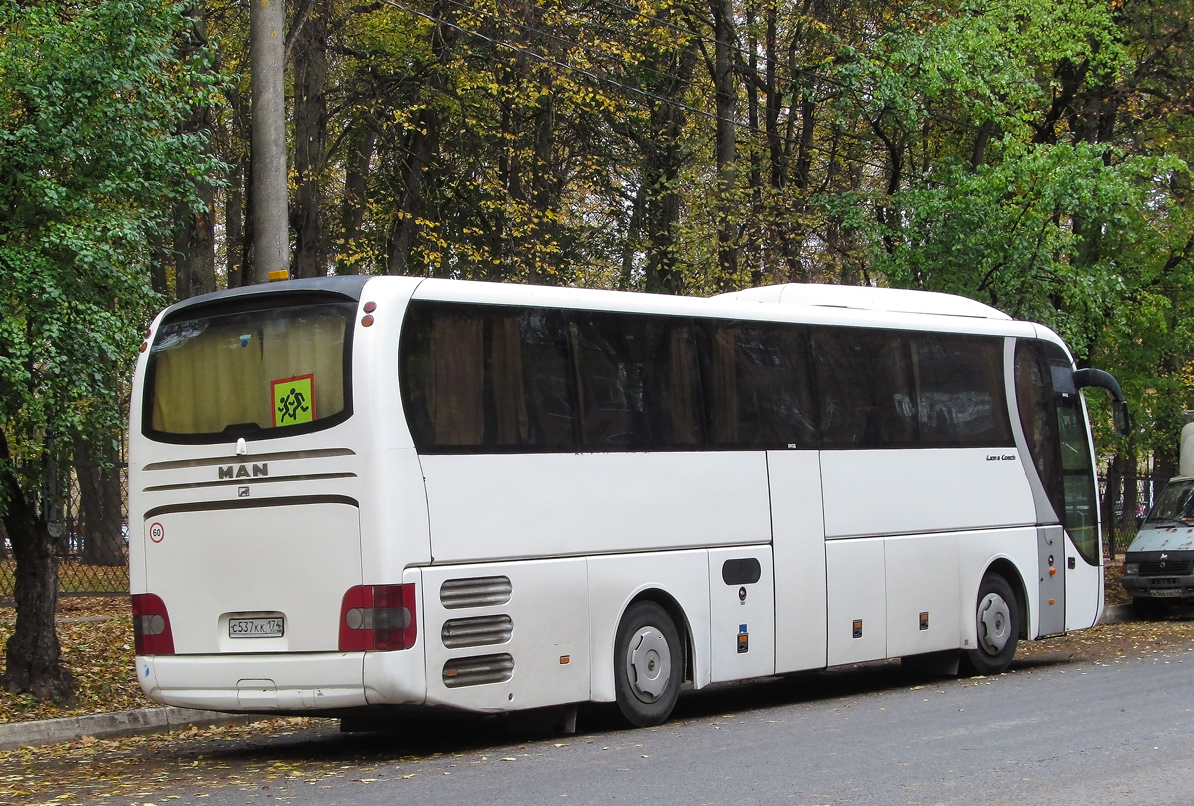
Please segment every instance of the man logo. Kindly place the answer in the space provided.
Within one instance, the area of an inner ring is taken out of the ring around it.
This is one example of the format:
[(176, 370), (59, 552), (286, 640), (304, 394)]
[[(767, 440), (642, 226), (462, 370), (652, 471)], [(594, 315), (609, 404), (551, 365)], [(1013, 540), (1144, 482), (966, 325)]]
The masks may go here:
[(254, 464), (250, 466), (244, 464), (233, 466), (220, 466), (218, 469), (218, 477), (220, 480), (231, 479), (252, 478), (268, 476), (268, 463)]

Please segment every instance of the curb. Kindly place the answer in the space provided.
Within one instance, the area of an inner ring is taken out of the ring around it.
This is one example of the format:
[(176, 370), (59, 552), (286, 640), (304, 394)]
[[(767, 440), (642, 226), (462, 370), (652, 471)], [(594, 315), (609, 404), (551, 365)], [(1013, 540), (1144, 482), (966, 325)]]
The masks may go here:
[(192, 726), (207, 726), (253, 722), (270, 717), (258, 715), (232, 714), (167, 706), (163, 707), (18, 723), (0, 724), (0, 751), (24, 746), (33, 747), (79, 740), (85, 736), (106, 739), (183, 729)]

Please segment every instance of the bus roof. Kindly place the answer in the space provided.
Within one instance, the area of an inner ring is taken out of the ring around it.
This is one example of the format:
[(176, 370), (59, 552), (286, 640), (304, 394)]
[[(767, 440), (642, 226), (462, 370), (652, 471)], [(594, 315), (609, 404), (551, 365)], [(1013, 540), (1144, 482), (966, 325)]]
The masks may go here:
[(962, 296), (937, 292), (861, 286), (795, 283), (746, 289), (714, 297), (745, 301), (772, 302), (821, 307), (829, 307), (876, 311), (971, 317), (1004, 320), (1012, 320), (1010, 316), (995, 308)]

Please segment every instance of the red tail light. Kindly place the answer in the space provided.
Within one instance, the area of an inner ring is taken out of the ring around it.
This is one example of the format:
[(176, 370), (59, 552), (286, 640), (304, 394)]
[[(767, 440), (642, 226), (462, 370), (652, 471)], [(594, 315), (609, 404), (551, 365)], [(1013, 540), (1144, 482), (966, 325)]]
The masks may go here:
[(356, 586), (348, 590), (343, 598), (340, 617), (339, 646), (340, 651), (395, 650), (410, 649), (414, 644), (417, 636), (415, 594), (415, 585)]
[(157, 594), (135, 594), (131, 595), (134, 627), (135, 655), (171, 655), (175, 653), (168, 611), (162, 599)]

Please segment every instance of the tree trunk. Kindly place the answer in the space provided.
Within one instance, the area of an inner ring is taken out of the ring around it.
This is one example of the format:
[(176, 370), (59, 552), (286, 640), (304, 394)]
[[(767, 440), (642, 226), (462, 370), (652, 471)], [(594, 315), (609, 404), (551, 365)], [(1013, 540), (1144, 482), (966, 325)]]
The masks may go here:
[(736, 108), (737, 94), (734, 87), (733, 54), (734, 39), (733, 24), (733, 6), (731, 0), (711, 0), (715, 39), (715, 54), (713, 76), (716, 98), (716, 161), (719, 180), (718, 225), (718, 259), (724, 291), (736, 283), (737, 265), (737, 226), (735, 221), (736, 155)]
[(365, 122), (360, 122), (352, 136), (346, 168), (341, 218), (341, 241), (337, 267), (337, 274), (366, 274), (362, 250), (362, 228), (364, 220), (369, 171), (378, 138), (376, 130)]
[(299, 33), (294, 58), (294, 105), (296, 200), (293, 218), (296, 240), (293, 277), (306, 278), (326, 275), (325, 250), (320, 181), (324, 165), (328, 114), (326, 98), (328, 33), (327, 29), (328, 3), (316, 2)]
[[(200, 178), (196, 180), (196, 189), (203, 206), (202, 210), (180, 209), (176, 211), (176, 227), (174, 243), (175, 261), (176, 298), (180, 300), (215, 291), (215, 238), (213, 213), (214, 207), (214, 192), (212, 186)], [(183, 61), (190, 60), (207, 42), (206, 25), (201, 5), (194, 4), (185, 13), (191, 22), (191, 29), (179, 52)], [(196, 109), (182, 127), (184, 133), (210, 132), (212, 125), (211, 111), (204, 105)]]
[(75, 472), (78, 483), (85, 535), (82, 545), (82, 559), (91, 565), (120, 566), (125, 565), (124, 542), (121, 528), (123, 524), (121, 475), (117, 456), (113, 447), (103, 450), (80, 438), (74, 441)]
[(175, 234), (175, 256), (176, 298), (180, 300), (215, 291), (215, 241), (212, 212), (214, 205), (214, 193), (210, 185), (203, 183), (196, 189), (206, 208), (202, 211), (180, 210), (178, 214), (179, 226)]
[(30, 694), (39, 699), (56, 701), (63, 704), (73, 704), (73, 677), (61, 663), (60, 648), (55, 626), (58, 585), (57, 561), (53, 549), (53, 541), (44, 519), (38, 516), (12, 471), (7, 441), (0, 430), (0, 495), (4, 508), (3, 520), (11, 542), (16, 564), (14, 595), (17, 616), (15, 628), (5, 645), (6, 670), (0, 677), (0, 687), (11, 694)]
[(287, 277), (289, 273), (289, 236), (287, 208), (286, 125), (284, 78), (284, 43), (285, 25), (284, 2), (252, 2), (250, 6), (252, 117), (253, 250), (252, 279), (257, 284)]
[(245, 204), (244, 181), (246, 174), (244, 160), (238, 160), (233, 164), (228, 187), (226, 191), (225, 212), (225, 228), (226, 284), (229, 289), (250, 284), (245, 275), (245, 222), (244, 218)]

